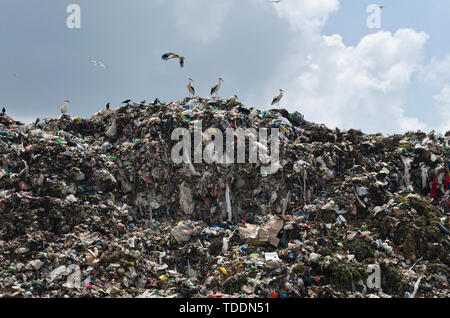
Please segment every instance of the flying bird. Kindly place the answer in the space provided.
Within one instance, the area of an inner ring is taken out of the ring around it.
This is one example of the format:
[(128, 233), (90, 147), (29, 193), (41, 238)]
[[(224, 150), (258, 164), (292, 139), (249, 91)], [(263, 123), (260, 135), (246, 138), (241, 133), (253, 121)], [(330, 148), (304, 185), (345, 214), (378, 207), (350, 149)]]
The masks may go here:
[(94, 65), (99, 66), (105, 68), (109, 67), (102, 62), (94, 59), (90, 59), (89, 62), (93, 63)]
[(132, 101), (129, 99), (124, 101), (123, 100), (122, 104), (127, 104), (127, 105)]
[(273, 3), (278, 4), (282, 1), (280, 0), (272, 0)]
[(219, 80), (217, 85), (214, 86), (211, 90), (210, 95), (216, 94), (217, 97), (217, 94), (221, 86), (221, 84), (223, 81), (223, 79), (219, 77), (219, 79), (217, 80)]
[(195, 89), (192, 85), (193, 80), (190, 77), (189, 80), (188, 78), (189, 82), (187, 86), (189, 93), (193, 95), (192, 96), (193, 98), (195, 95)]
[(278, 105), (282, 98), (284, 93), (285, 93), (285, 91), (281, 89), (280, 90), (279, 89), (280, 93), (277, 97), (276, 96), (273, 100), (271, 104), (272, 105), (276, 104)]
[(61, 112), (63, 116), (66, 115), (68, 106), (68, 102), (69, 103), (71, 102), (68, 100), (64, 100), (64, 103), (61, 109)]
[(166, 60), (173, 59), (178, 59), (181, 67), (184, 67), (184, 57), (174, 53), (169, 52), (162, 55), (162, 59), (168, 61)]

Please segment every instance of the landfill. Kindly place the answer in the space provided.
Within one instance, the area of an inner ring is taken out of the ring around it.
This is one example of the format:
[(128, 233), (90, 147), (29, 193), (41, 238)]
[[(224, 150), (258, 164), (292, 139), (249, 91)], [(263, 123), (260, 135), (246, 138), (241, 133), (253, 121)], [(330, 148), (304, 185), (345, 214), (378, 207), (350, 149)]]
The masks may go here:
[[(97, 297), (129, 298), (449, 298), (450, 239), (449, 235), (450, 195), (450, 134), (411, 132), (400, 135), (365, 134), (357, 130), (340, 130), (309, 122), (299, 112), (291, 113), (284, 109), (261, 110), (247, 107), (236, 100), (189, 98), (178, 102), (143, 105), (135, 103), (112, 110), (101, 110), (88, 119), (65, 115), (57, 119), (38, 119), (27, 126), (5, 115), (0, 120), (0, 297), (51, 298)], [(280, 132), (279, 170), (272, 174), (261, 174), (260, 164), (238, 164), (176, 163), (171, 160), (171, 151), (176, 142), (170, 138), (175, 127), (192, 130), (197, 120), (203, 120), (203, 126), (219, 129), (279, 128)]]

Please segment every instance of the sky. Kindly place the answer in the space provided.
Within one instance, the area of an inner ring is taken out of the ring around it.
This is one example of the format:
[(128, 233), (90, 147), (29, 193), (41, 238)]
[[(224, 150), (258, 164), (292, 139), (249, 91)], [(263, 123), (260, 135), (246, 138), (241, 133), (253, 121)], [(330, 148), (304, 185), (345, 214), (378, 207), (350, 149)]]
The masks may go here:
[[(419, 130), (445, 132), (450, 130), (450, 43), (447, 32), (450, 28), (450, 6), (443, 0), (283, 0), (276, 5), (269, 0), (20, 0), (1, 0), (0, 6), (0, 107), (5, 107), (9, 115), (26, 123), (45, 117), (59, 117), (64, 98), (71, 101), (68, 112), (72, 116), (89, 117), (108, 103), (117, 108), (125, 99), (153, 101), (156, 97), (165, 102), (180, 100), (187, 96), (187, 78), (192, 77), (198, 95), (207, 97), (220, 76), (224, 79), (219, 95), (226, 98), (236, 94), (246, 106), (267, 110), (280, 88), (286, 91), (279, 107), (302, 113), (307, 120), (326, 125), (330, 128), (359, 129), (366, 133), (393, 134)], [(366, 22), (371, 13), (366, 10), (370, 4), (382, 5), (380, 28), (369, 28)], [(68, 28), (67, 6), (77, 4), (81, 10), (81, 28)], [(161, 54), (171, 51), (186, 56), (185, 68), (180, 68), (176, 61), (162, 61)], [(106, 69), (93, 65), (88, 59), (97, 59), (108, 65)]]

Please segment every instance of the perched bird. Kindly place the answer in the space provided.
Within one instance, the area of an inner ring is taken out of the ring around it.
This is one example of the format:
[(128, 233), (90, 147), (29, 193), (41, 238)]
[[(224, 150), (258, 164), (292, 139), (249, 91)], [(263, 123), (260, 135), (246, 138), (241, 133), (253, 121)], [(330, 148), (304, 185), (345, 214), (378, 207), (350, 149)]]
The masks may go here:
[(216, 94), (217, 97), (217, 94), (221, 86), (221, 82), (223, 82), (223, 79), (219, 77), (219, 79), (217, 80), (219, 80), (218, 84), (214, 86), (211, 90), (210, 96), (211, 95)]
[(156, 98), (153, 103), (153, 105), (161, 104), (160, 100), (157, 98)]
[(68, 102), (69, 103), (71, 102), (68, 100), (64, 100), (64, 103), (61, 109), (61, 112), (63, 116), (66, 115), (68, 106)]
[(127, 105), (132, 101), (129, 99), (124, 101), (123, 100), (122, 104), (127, 104)]
[(229, 99), (227, 103), (227, 105), (230, 105), (235, 103), (238, 98), (238, 97), (239, 96), (235, 95)]
[(184, 57), (174, 53), (168, 52), (169, 53), (165, 53), (162, 57), (163, 60), (176, 59), (174, 58), (178, 59), (181, 67), (184, 67)]
[(278, 105), (283, 96), (283, 93), (285, 93), (285, 91), (281, 89), (280, 90), (279, 89), (280, 93), (278, 96), (274, 98), (271, 104), (272, 105), (276, 104)]
[(140, 102), (141, 105), (145, 105), (146, 101), (147, 100), (144, 100)]
[(6, 111), (6, 110), (3, 106), (2, 110), (2, 114), (5, 115)]
[(94, 64), (94, 65), (99, 66), (105, 68), (107, 68), (107, 64), (106, 66), (103, 62), (97, 60), (91, 59), (88, 61)]
[(109, 110), (110, 108), (110, 103), (107, 103), (106, 108), (106, 110)]
[(195, 89), (192, 85), (193, 80), (190, 77), (189, 80), (188, 78), (189, 82), (187, 86), (189, 93), (193, 95), (192, 96), (193, 98), (195, 95)]

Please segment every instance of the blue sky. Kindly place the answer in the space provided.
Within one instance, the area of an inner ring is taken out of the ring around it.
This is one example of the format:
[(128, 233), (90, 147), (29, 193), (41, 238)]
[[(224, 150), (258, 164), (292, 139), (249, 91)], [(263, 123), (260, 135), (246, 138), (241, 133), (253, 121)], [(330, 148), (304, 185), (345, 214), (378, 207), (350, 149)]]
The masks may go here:
[[(450, 28), (450, 7), (445, 1), (437, 0), (406, 0), (384, 1), (361, 0), (357, 1), (341, 1), (341, 7), (340, 12), (331, 16), (324, 28), (323, 33), (328, 34), (340, 33), (346, 45), (357, 45), (361, 38), (378, 30), (366, 28), (366, 20), (361, 18), (361, 13), (365, 11), (368, 5), (374, 3), (383, 5), (382, 16), (382, 29), (394, 32), (400, 28), (410, 28), (419, 31), (425, 31), (430, 37), (425, 48), (425, 62), (434, 59), (444, 59), (450, 52), (450, 43), (447, 32)], [(408, 90), (406, 111), (410, 114), (421, 118), (430, 123), (428, 129), (439, 127), (439, 120), (434, 111), (429, 111), (432, 106), (432, 96), (439, 93), (437, 89), (424, 85), (417, 80), (417, 76), (413, 76), (411, 85)]]
[[(186, 87), (188, 77), (192, 77), (198, 93), (205, 97), (220, 75), (225, 81), (219, 95), (227, 97), (237, 94), (245, 104), (265, 109), (281, 87), (287, 92), (280, 106), (292, 111), (299, 110), (309, 120), (346, 129), (355, 128), (368, 132), (392, 133), (421, 129), (450, 130), (450, 58), (450, 45), (446, 32), (449, 28), (450, 7), (442, 1), (398, 0), (392, 1), (340, 0), (284, 0), (276, 6), (268, 0), (99, 0), (2, 0), (0, 4), (0, 36), (3, 45), (0, 51), (0, 106), (5, 106), (11, 116), (29, 123), (38, 117), (57, 117), (64, 99), (71, 99), (69, 115), (88, 117), (109, 102), (116, 107), (125, 99), (150, 101), (157, 97), (164, 101), (178, 100), (188, 95)], [(381, 30), (366, 27), (367, 6), (373, 3), (384, 5)], [(81, 6), (81, 29), (68, 29), (66, 8), (71, 2)], [(182, 69), (174, 62), (163, 62), (160, 57), (166, 51), (178, 52), (186, 57), (186, 67)], [(110, 67), (104, 70), (87, 62), (91, 58), (101, 60)]]

